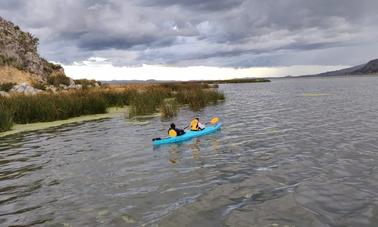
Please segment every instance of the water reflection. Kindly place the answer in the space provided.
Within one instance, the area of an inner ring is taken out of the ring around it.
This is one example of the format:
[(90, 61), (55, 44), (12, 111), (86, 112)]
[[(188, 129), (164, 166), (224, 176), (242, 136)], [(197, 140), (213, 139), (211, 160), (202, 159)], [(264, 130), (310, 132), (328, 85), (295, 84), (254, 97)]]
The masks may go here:
[(177, 144), (173, 144), (169, 146), (169, 162), (173, 164), (175, 164), (179, 162), (177, 161), (181, 158), (181, 154), (179, 152), (179, 148)]
[(193, 138), (193, 142), (190, 146), (192, 153), (192, 155), (193, 159), (197, 160), (201, 160), (200, 147), (200, 138), (195, 138), (194, 140)]
[(168, 150), (169, 154), (168, 161), (173, 164), (177, 164), (184, 158), (183, 155), (188, 148), (191, 153), (192, 160), (201, 161), (202, 157), (201, 156), (201, 147), (204, 148), (204, 147), (208, 150), (214, 153), (218, 152), (220, 148), (218, 139), (209, 135), (206, 139), (206, 140), (199, 138), (195, 138), (191, 140), (184, 143), (178, 144), (172, 144), (153, 149), (160, 152), (167, 150)]

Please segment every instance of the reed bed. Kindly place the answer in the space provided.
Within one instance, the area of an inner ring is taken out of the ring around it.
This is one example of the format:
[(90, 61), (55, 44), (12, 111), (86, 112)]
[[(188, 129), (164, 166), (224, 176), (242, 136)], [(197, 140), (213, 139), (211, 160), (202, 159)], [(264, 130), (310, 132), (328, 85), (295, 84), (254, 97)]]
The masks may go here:
[(45, 122), (66, 119), (83, 115), (103, 113), (106, 113), (107, 104), (105, 98), (99, 94), (90, 94), (78, 92), (73, 93), (54, 95), (42, 95), (28, 96), (20, 95), (10, 97), (10, 104), (6, 107), (12, 114), (14, 122), (21, 124), (39, 122)]
[(84, 115), (106, 113), (106, 109), (109, 107), (128, 105), (130, 98), (137, 92), (126, 91), (122, 92), (100, 91), (97, 90), (93, 91), (79, 91), (55, 94), (42, 94), (30, 96), (20, 95), (14, 95), (8, 98), (4, 97), (0, 97), (0, 113), (7, 113), (7, 115), (3, 114), (1, 116), (1, 125), (5, 124), (6, 120), (5, 116), (11, 115), (12, 122), (20, 124), (39, 122), (45, 122), (68, 119), (72, 117), (76, 117)]
[(214, 103), (224, 99), (223, 93), (213, 89), (203, 89), (207, 87), (199, 83), (191, 84), (185, 83), (183, 84), (143, 85), (142, 88), (118, 87), (115, 89), (111, 87), (103, 88), (95, 88), (86, 90), (66, 92), (55, 94), (44, 93), (32, 96), (18, 95), (13, 95), (10, 97), (0, 97), (0, 131), (5, 131), (10, 129), (14, 123), (21, 124), (62, 120), (83, 115), (106, 113), (106, 109), (110, 107), (116, 107), (129, 106), (129, 116), (146, 115), (155, 113), (159, 111), (164, 119), (176, 116), (180, 105), (188, 105), (193, 110), (198, 110), (209, 104)]
[(169, 119), (173, 117), (177, 116), (179, 108), (179, 106), (178, 102), (174, 99), (166, 99), (162, 104), (160, 107), (161, 118), (164, 119)]
[(182, 104), (188, 104), (190, 108), (194, 111), (197, 111), (209, 104), (214, 104), (218, 102), (219, 100), (223, 100), (225, 99), (224, 94), (216, 90), (206, 89), (206, 90), (198, 88), (197, 88), (193, 90), (191, 89), (184, 89), (179, 91), (176, 96), (177, 101)]
[(133, 95), (130, 100), (130, 105), (129, 116), (132, 117), (140, 115), (146, 115), (154, 113), (157, 111), (158, 107), (160, 107), (165, 99), (171, 97), (172, 94), (170, 90), (162, 87), (154, 87), (147, 89), (148, 90), (138, 92)]
[(13, 125), (12, 113), (11, 113), (9, 109), (6, 108), (7, 105), (9, 105), (9, 100), (5, 98), (0, 96), (0, 132), (10, 130)]

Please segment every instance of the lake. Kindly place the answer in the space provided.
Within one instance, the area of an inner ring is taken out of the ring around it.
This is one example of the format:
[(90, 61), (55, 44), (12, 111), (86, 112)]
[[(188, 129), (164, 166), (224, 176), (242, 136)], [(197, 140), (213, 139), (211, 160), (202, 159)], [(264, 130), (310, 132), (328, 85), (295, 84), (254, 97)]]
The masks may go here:
[[(220, 85), (220, 89), (226, 94), (226, 102), (206, 107), (202, 112), (194, 113), (183, 107), (178, 117), (170, 121), (161, 121), (159, 117), (148, 118), (137, 121), (121, 117), (75, 124), (0, 138), (0, 226), (198, 226), (377, 226), (378, 219), (378, 77), (360, 77), (275, 79), (270, 83)], [(224, 126), (220, 132), (183, 143), (152, 148), (151, 138), (165, 135), (171, 121), (184, 128), (195, 115), (205, 122), (215, 116), (221, 117)]]

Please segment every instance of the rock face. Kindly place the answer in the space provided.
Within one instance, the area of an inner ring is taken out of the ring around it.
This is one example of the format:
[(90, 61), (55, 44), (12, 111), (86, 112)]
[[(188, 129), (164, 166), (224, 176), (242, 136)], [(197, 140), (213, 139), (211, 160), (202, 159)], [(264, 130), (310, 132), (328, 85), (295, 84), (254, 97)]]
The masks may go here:
[(30, 73), (27, 75), (33, 76), (32, 81), (46, 82), (48, 76), (53, 75), (64, 74), (63, 68), (59, 65), (51, 63), (40, 57), (37, 51), (37, 48), (39, 40), (35, 37), (29, 33), (21, 31), (19, 27), (8, 21), (0, 17), (0, 67), (3, 66), (13, 67), (18, 69)]

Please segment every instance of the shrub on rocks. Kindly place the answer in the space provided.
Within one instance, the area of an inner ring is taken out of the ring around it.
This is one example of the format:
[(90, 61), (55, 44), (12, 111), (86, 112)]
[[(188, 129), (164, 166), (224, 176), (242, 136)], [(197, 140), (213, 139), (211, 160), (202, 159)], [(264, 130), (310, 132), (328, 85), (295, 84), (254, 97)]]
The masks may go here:
[(4, 83), (0, 84), (0, 91), (8, 92), (17, 84), (15, 83)]

